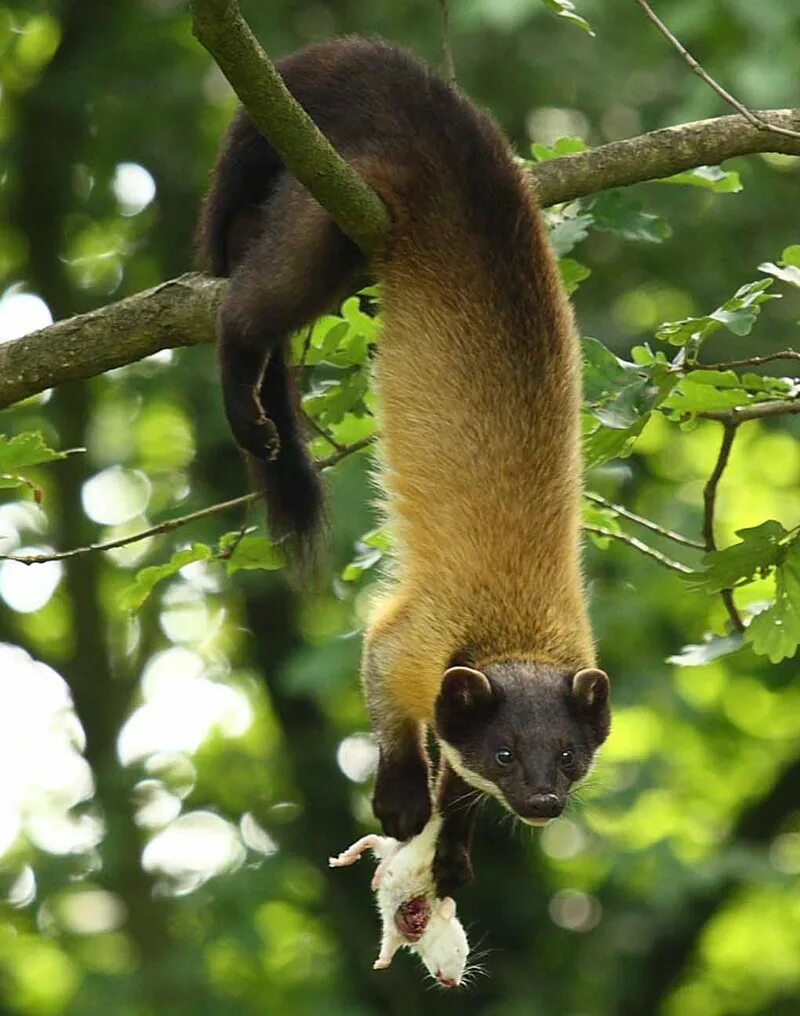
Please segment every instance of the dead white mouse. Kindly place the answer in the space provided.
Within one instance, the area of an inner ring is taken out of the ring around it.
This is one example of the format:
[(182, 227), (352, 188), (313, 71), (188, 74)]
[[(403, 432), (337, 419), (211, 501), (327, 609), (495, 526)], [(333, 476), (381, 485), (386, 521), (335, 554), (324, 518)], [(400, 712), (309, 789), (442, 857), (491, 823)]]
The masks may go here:
[(379, 955), (373, 969), (383, 969), (389, 966), (396, 951), (405, 945), (418, 955), (431, 975), (442, 985), (452, 988), (460, 984), (465, 971), (469, 950), (467, 936), (456, 914), (456, 904), (452, 898), (437, 899), (432, 875), (432, 865), (442, 818), (435, 815), (417, 836), (406, 842), (374, 834), (364, 836), (337, 857), (328, 859), (331, 867), (351, 865), (369, 848), (380, 861), (371, 882), (382, 921), (382, 935)]

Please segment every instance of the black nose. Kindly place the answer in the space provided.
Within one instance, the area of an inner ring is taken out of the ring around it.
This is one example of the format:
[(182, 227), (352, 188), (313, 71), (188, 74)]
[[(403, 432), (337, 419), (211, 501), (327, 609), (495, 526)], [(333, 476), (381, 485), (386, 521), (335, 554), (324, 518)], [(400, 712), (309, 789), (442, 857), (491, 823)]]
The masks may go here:
[(536, 818), (553, 818), (561, 814), (563, 807), (563, 803), (557, 795), (552, 793), (535, 794), (530, 797), (528, 803), (528, 810), (527, 817)]

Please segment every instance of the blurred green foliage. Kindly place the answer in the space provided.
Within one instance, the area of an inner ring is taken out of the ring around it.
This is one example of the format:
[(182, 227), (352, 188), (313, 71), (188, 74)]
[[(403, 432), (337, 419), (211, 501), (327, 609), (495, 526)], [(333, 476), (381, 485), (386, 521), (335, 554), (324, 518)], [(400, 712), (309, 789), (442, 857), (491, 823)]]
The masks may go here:
[[(587, 573), (601, 658), (614, 682), (615, 727), (597, 769), (568, 815), (534, 836), (509, 827), (490, 803), (479, 822), (475, 880), (459, 901), (487, 974), (467, 992), (431, 994), (408, 956), (383, 975), (370, 971), (378, 929), (364, 870), (329, 873), (324, 860), (373, 824), (368, 795), (373, 753), (357, 680), (360, 626), (388, 541), (371, 511), (367, 447), (331, 467), (329, 580), (302, 598), (286, 584), (255, 509), (241, 506), (116, 550), (43, 565), (0, 564), (0, 1014), (143, 1014), (479, 1012), (489, 1014), (794, 1014), (800, 1002), (800, 698), (795, 653), (800, 631), (800, 458), (796, 417), (781, 416), (740, 425), (716, 499), (717, 551), (708, 555), (618, 514), (613, 504), (699, 541), (704, 488), (717, 460), (723, 426), (696, 414), (797, 398), (791, 361), (708, 371), (697, 364), (737, 361), (798, 345), (798, 159), (765, 155), (630, 189), (552, 209), (547, 215), (585, 340), (587, 485), (601, 500), (587, 501)], [(123, 297), (190, 267), (192, 226), (217, 140), (235, 105), (228, 88), (192, 39), (185, 5), (171, 0), (112, 5), (105, 0), (0, 3), (0, 327), (5, 335)], [(0, 549), (32, 553), (114, 539), (244, 493), (247, 483), (224, 425), (211, 350), (168, 353), (6, 410), (0, 449)], [(452, 41), (460, 85), (499, 117), (524, 154), (539, 160), (656, 127), (725, 112), (631, 4), (471, 0), (451, 4)], [(673, 0), (668, 23), (716, 76), (754, 106), (793, 105), (800, 48), (795, 4)], [(374, 428), (365, 365), (377, 332), (375, 293), (370, 291), (295, 338), (295, 357), (306, 365), (305, 410), (319, 425), (311, 447), (321, 459), (371, 437)], [(439, 61), (439, 9), (433, 0), (376, 0), (368, 5), (296, 1), (241, 5), (272, 55), (342, 32), (379, 33)], [(732, 631), (719, 590), (732, 586), (744, 618), (759, 610), (743, 637)], [(693, 574), (678, 574), (619, 541), (634, 534)], [(46, 449), (86, 449), (58, 461)], [(596, 37), (574, 28), (585, 17)]]

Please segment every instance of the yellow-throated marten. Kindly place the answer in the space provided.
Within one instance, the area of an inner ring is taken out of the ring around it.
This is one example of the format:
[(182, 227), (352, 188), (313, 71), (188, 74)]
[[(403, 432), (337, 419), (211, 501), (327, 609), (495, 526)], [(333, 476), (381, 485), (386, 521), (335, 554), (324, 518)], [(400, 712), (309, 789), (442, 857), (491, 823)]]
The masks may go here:
[(272, 529), (303, 539), (312, 533), (320, 515), (320, 487), (297, 420), (283, 346), (287, 337), (372, 276), (381, 281), (383, 330), (374, 372), (380, 407), (381, 473), (396, 565), (368, 626), (362, 680), (381, 751), (373, 804), (387, 834), (404, 840), (422, 830), (432, 810), (423, 732), (427, 724), (434, 728), (442, 756), (436, 793), (445, 818), (434, 867), (440, 894), (448, 894), (469, 876), (469, 843), (476, 791), (489, 793), (526, 821), (540, 823), (560, 813), (572, 784), (586, 773), (609, 728), (608, 678), (596, 668), (580, 568), (579, 352), (570, 310), (530, 184), (494, 121), (413, 57), (382, 42), (346, 39), (310, 47), (278, 65), (288, 87), (345, 159), (355, 166), (386, 204), (393, 224), (388, 241), (370, 265), (305, 189), (293, 179), (244, 111), (237, 114), (223, 144), (199, 226), (201, 256), (214, 273), (232, 277), (219, 320), (219, 355), (226, 415), (264, 487)]

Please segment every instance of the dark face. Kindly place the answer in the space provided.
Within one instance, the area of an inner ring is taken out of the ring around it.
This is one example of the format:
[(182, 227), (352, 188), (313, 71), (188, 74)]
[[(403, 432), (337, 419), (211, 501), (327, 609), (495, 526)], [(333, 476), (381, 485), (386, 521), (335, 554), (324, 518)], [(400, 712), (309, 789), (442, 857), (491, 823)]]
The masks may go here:
[(608, 735), (610, 720), (608, 703), (609, 681), (604, 672), (592, 668), (569, 673), (548, 665), (525, 661), (488, 664), (482, 671), (456, 665), (445, 673), (435, 709), (435, 724), (444, 756), (468, 783), (496, 797), (510, 810), (531, 824), (543, 824), (561, 813), (572, 785), (587, 774), (597, 750)]

